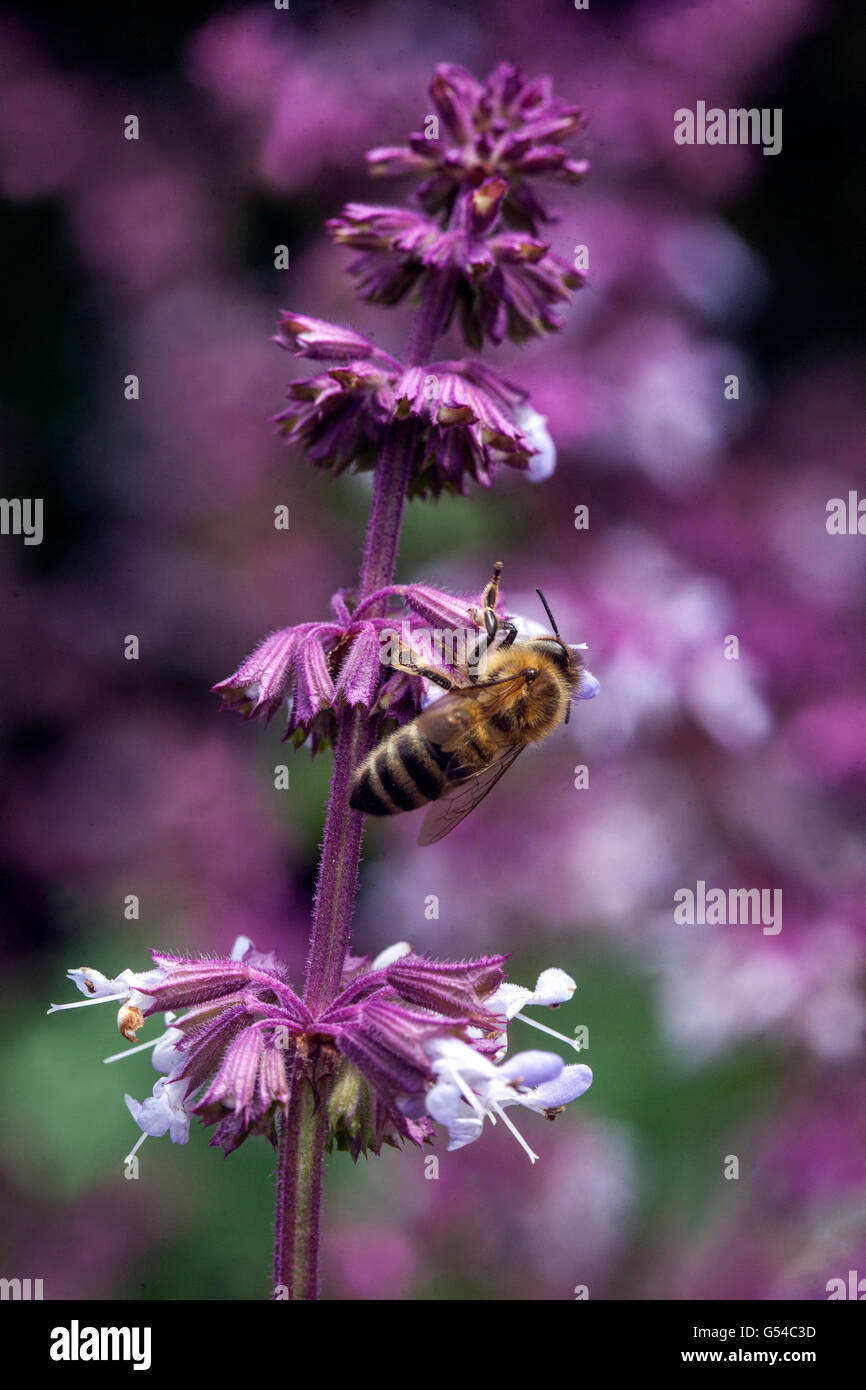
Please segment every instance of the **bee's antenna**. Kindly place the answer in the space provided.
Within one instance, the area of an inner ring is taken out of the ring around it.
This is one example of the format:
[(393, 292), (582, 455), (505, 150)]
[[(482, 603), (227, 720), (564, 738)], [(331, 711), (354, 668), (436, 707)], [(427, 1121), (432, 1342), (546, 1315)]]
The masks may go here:
[(554, 634), (561, 640), (556, 623), (551, 612), (550, 608), (544, 595), (540, 589), (535, 589), (543, 605), (548, 618), (551, 624)]

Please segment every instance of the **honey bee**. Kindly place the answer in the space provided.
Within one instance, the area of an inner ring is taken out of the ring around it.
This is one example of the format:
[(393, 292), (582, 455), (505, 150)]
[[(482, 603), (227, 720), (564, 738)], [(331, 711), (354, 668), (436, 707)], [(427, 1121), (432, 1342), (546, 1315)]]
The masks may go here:
[[(384, 816), (409, 811), (432, 802), (417, 839), (420, 846), (435, 843), (451, 831), (483, 800), (527, 745), (541, 741), (568, 718), (583, 666), (578, 650), (564, 643), (542, 592), (537, 590), (553, 630), (552, 634), (520, 639), (513, 623), (500, 621), (495, 611), (502, 567), (498, 561), (483, 596), (483, 632), (472, 662), (466, 661), (465, 684), (457, 684), (450, 674), (428, 667), (399, 663), (397, 668), (432, 680), (448, 691), (411, 721), (385, 738), (355, 771), (350, 792), (350, 807), (369, 815)], [(487, 656), (483, 675), (473, 670), (482, 654)]]

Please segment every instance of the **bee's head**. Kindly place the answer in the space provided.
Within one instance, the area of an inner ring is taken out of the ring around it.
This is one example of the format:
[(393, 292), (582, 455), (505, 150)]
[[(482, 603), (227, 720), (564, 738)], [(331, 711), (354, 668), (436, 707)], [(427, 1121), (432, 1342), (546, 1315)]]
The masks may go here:
[(529, 639), (531, 646), (549, 658), (563, 674), (576, 679), (582, 666), (582, 660), (580, 648), (568, 646), (563, 639), (557, 636), (544, 636)]
[(544, 651), (566, 678), (579, 698), (592, 698), (598, 691), (598, 682), (586, 669), (583, 662), (582, 651), (585, 645), (569, 645), (561, 637), (547, 601), (541, 590), (537, 590), (553, 631), (553, 635), (534, 639), (533, 645)]
[(571, 675), (576, 679), (582, 665), (582, 661), (579, 649), (568, 645), (561, 637), (549, 606), (545, 597), (541, 590), (536, 589), (552, 628), (553, 636), (542, 639), (535, 644), (542, 648), (564, 674)]

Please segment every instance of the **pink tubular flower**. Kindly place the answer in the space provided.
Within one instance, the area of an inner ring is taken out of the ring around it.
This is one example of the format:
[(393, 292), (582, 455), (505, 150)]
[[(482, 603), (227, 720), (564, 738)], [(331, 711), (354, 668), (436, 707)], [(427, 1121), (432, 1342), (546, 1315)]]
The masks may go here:
[[(222, 709), (236, 709), (246, 720), (258, 716), (269, 722), (284, 703), (288, 711), (288, 721), (284, 738), (294, 737), (299, 744), (312, 735), (314, 752), (326, 743), (332, 733), (329, 715), (338, 693), (330, 670), (330, 658), (340, 639), (348, 635), (339, 623), (307, 623), (279, 630), (263, 640), (231, 676), (215, 685), (212, 690), (222, 696)], [(349, 693), (349, 703), (357, 702), (357, 680)], [(371, 683), (376, 670), (372, 662), (367, 662)], [(365, 633), (352, 634), (362, 641)]]
[(353, 330), (307, 316), (283, 311), (274, 340), (280, 345), (312, 360), (347, 361), (356, 358), (379, 358), (393, 364), (393, 359), (375, 347), (368, 339)]

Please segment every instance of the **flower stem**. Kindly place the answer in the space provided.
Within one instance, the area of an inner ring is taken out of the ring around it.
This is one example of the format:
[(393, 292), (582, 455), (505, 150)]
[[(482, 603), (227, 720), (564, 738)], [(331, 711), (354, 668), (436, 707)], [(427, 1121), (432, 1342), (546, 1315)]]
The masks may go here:
[(407, 351), (408, 365), (416, 366), (425, 364), (436, 340), (444, 330), (453, 304), (458, 278), (456, 272), (446, 270), (429, 282), (412, 324)]
[[(352, 773), (375, 744), (375, 722), (364, 707), (345, 707), (339, 712), (329, 799), (321, 852), (303, 1000), (315, 1016), (338, 994), (349, 941), (360, 863), (364, 816), (348, 807)], [(316, 1095), (301, 1071), (296, 1068), (287, 1112), (282, 1125), (277, 1187), (274, 1283), (287, 1289), (289, 1299), (317, 1298), (319, 1229), (325, 1147), (327, 1139), (327, 1077), (317, 1083)], [(359, 601), (393, 582), (415, 444), (414, 425), (396, 420), (388, 429), (376, 474), (359, 581)], [(430, 283), (412, 325), (407, 358), (412, 365), (424, 364), (446, 321), (453, 301), (454, 281), (448, 273)]]
[[(348, 945), (360, 863), (363, 815), (348, 808), (349, 790), (353, 772), (374, 745), (376, 724), (364, 707), (345, 707), (339, 712), (328, 808), (320, 860), (304, 998), (314, 1015), (337, 995)], [(413, 430), (403, 423), (390, 426), (376, 476), (359, 586), (359, 601), (393, 581), (412, 456)]]
[[(304, 999), (314, 1014), (337, 995), (348, 945), (360, 862), (363, 817), (348, 806), (349, 788), (353, 772), (373, 746), (376, 726), (362, 707), (340, 710), (325, 830), (321, 852)], [(413, 425), (397, 420), (391, 424), (383, 442), (382, 456), (376, 474), (359, 581), (359, 601), (393, 582), (410, 477), (415, 438)], [(448, 271), (428, 284), (411, 328), (408, 354), (410, 364), (419, 365), (426, 359), (444, 325), (453, 301), (455, 282)], [(372, 609), (366, 616), (377, 616)]]
[[(364, 707), (345, 707), (339, 712), (329, 799), (320, 860), (304, 998), (314, 1016), (338, 994), (349, 939), (360, 864), (363, 816), (349, 807), (349, 790), (353, 772), (375, 742), (375, 722)], [(293, 1079), (291, 1097), (282, 1127), (277, 1183), (277, 1213), (275, 1227), (275, 1285), (286, 1287), (290, 1299), (317, 1298), (319, 1226), (327, 1126), (327, 1078), (317, 1083), (317, 1109), (312, 1113), (313, 1090), (298, 1069)], [(364, 597), (393, 580), (400, 529), (407, 491), (412, 449), (412, 432), (392, 427), (377, 474), (361, 573), (360, 597)]]
[(318, 1296), (318, 1250), (324, 1151), (327, 1137), (327, 1106), (320, 1096), (318, 1100), (299, 1067), (295, 1072), (288, 1109), (282, 1121), (275, 1232), (274, 1298), (295, 1300), (315, 1300)]

